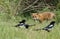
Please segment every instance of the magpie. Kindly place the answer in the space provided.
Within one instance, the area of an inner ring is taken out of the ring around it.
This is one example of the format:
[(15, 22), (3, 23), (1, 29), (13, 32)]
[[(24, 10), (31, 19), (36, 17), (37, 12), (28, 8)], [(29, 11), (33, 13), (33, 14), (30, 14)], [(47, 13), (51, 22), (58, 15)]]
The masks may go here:
[(16, 27), (17, 27), (25, 25), (26, 20), (23, 20), (19, 22), (20, 23), (15, 26)]
[(24, 26), (27, 30), (29, 27), (30, 26), (34, 26), (35, 24), (34, 25), (30, 25), (25, 23), (27, 21), (25, 20), (21, 20), (23, 21), (19, 22), (19, 24), (18, 24), (14, 27)]
[(53, 26), (54, 28), (55, 21), (51, 21), (53, 22), (49, 22), (51, 23), (47, 26), (41, 29), (35, 29), (38, 30), (44, 30), (48, 32), (50, 32), (49, 28), (50, 30)]

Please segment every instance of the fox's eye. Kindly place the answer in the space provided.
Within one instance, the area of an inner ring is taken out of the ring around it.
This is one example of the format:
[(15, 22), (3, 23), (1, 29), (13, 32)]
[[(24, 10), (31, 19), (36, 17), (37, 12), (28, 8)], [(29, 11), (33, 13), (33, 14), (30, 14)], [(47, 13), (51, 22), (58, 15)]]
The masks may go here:
[(36, 16), (33, 16), (34, 19)]

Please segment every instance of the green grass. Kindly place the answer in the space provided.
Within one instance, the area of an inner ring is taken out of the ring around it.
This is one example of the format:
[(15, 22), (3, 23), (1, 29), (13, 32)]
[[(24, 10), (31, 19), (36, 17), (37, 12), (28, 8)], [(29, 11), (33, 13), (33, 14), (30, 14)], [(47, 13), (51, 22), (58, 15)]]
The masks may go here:
[(42, 23), (37, 22), (37, 23), (31, 20), (28, 20), (26, 23), (30, 24), (28, 23), (33, 24), (37, 24), (35, 26), (29, 27), (29, 29), (22, 28), (18, 28), (14, 27), (17, 23), (17, 22), (10, 20), (12, 21), (5, 22), (7, 21), (0, 21), (0, 39), (60, 39), (60, 24), (58, 25), (55, 24), (55, 26), (52, 30), (51, 32), (47, 32), (43, 30), (35, 31), (33, 30), (36, 28), (40, 28), (44, 27), (50, 23), (48, 22), (46, 22), (46, 21), (41, 24)]
[[(35, 31), (33, 30), (36, 28), (42, 28), (46, 26), (50, 23), (50, 21), (46, 22), (48, 21), (44, 21), (43, 23), (35, 22), (33, 20), (29, 19), (28, 18), (26, 23), (29, 24), (37, 24), (35, 26), (29, 27), (29, 29), (22, 28), (18, 28), (14, 27), (17, 23), (18, 25), (18, 21), (22, 20), (24, 18), (16, 17), (16, 18), (15, 20), (13, 16), (12, 19), (9, 20), (9, 18), (8, 20), (6, 14), (4, 14), (0, 13), (0, 39), (60, 39), (60, 23), (57, 25), (56, 23), (55, 25), (52, 29), (51, 32), (47, 32), (43, 30)], [(55, 13), (59, 15), (60, 11), (55, 11), (53, 12), (57, 12)], [(55, 20), (58, 21), (60, 19)]]

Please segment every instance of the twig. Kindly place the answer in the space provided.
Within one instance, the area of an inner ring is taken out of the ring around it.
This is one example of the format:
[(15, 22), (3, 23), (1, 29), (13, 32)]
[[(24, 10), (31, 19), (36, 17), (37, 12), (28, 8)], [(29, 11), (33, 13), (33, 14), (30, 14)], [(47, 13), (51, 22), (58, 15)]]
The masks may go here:
[(13, 15), (16, 15), (18, 7), (19, 7), (22, 0), (19, 0), (19, 1), (13, 12)]
[(25, 11), (26, 10), (38, 2), (38, 0), (37, 0), (30, 5), (24, 9), (22, 10)]

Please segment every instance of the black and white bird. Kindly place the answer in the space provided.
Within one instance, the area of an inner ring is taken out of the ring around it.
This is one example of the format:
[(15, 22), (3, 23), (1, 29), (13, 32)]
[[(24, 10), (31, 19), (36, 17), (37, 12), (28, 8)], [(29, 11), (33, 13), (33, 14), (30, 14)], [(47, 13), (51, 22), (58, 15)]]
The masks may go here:
[(34, 25), (30, 25), (25, 23), (26, 21), (27, 20), (23, 20), (19, 22), (20, 23), (15, 26), (16, 27), (25, 27), (27, 30), (30, 26), (34, 26), (35, 24)]
[(19, 22), (20, 23), (15, 26), (16, 27), (17, 27), (25, 25), (26, 20), (23, 20)]
[(52, 21), (49, 25), (41, 29), (35, 29), (38, 30), (44, 30), (48, 32), (50, 32), (49, 28), (50, 30), (53, 26), (54, 28), (55, 21)]

